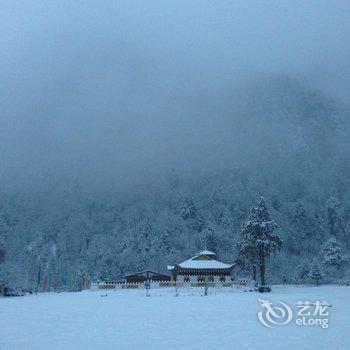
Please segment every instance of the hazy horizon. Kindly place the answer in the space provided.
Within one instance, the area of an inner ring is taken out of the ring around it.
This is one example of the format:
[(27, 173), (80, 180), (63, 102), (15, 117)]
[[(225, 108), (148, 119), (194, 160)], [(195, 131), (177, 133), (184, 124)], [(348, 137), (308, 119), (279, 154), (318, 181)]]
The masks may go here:
[[(222, 168), (251, 168), (266, 158), (269, 147), (267, 140), (289, 151), (291, 147), (290, 138), (299, 138), (297, 130), (290, 131), (294, 121), (277, 118), (283, 108), (276, 112), (277, 80), (289, 80), (295, 84), (317, 90), (348, 108), (350, 85), (350, 4), (346, 2), (313, 1), (307, 2), (237, 2), (182, 1), (174, 3), (135, 1), (74, 2), (62, 1), (56, 3), (4, 1), (0, 10), (2, 50), (0, 54), (1, 74), (1, 126), (0, 171), (1, 187), (14, 186), (18, 189), (48, 183), (54, 186), (59, 183), (65, 185), (133, 187), (138, 184), (161, 180), (162, 176), (173, 172), (185, 176)], [(258, 90), (256, 104), (252, 107), (253, 89)], [(275, 112), (271, 119), (268, 115), (270, 109)]]

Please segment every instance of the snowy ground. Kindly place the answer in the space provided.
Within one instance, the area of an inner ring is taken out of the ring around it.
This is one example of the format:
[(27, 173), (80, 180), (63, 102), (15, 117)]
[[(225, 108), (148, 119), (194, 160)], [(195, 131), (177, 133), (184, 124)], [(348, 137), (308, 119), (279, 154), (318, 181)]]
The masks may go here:
[[(270, 293), (262, 297), (276, 303), (283, 300), (294, 308), (296, 300), (327, 300), (332, 306), (329, 310), (329, 328), (323, 329), (319, 326), (299, 326), (292, 322), (287, 325), (267, 328), (258, 322), (257, 313), (262, 309), (257, 299), (263, 295), (232, 288), (213, 291), (211, 295), (204, 297), (202, 288), (181, 290), (179, 296), (175, 297), (173, 288), (152, 290), (150, 297), (146, 297), (144, 290), (92, 291), (86, 291), (79, 293), (44, 293), (39, 295), (11, 298), (0, 298), (0, 350), (23, 349), (85, 349), (129, 349), (167, 349), (268, 349), (309, 350), (318, 349), (337, 350), (350, 349), (350, 287), (323, 286), (319, 287), (277, 287)], [(108, 297), (101, 297), (106, 293)]]

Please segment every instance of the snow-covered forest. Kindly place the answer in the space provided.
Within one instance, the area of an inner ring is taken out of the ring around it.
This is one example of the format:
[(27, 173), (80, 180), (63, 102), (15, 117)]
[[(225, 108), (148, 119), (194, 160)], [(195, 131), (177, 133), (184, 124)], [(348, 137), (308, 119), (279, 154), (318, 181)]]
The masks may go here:
[[(238, 257), (237, 244), (242, 240), (242, 227), (248, 219), (251, 207), (263, 196), (284, 245), (267, 260), (267, 283), (327, 283), (350, 277), (350, 141), (348, 5), (323, 2), (267, 5), (260, 2), (235, 1), (226, 3), (177, 1), (173, 3), (106, 0), (103, 4), (72, 2), (4, 1), (0, 15), (1, 29), (0, 130), (0, 282), (15, 287), (33, 288), (40, 276), (40, 290), (79, 290), (91, 280), (118, 280), (125, 274), (148, 268), (166, 273), (166, 266), (187, 259), (206, 247), (215, 251), (220, 261), (233, 263)], [(235, 273), (244, 276), (252, 272), (243, 268)]]
[[(310, 267), (316, 259), (324, 273), (323, 281), (335, 281), (350, 274), (345, 255), (350, 255), (350, 165), (348, 156), (349, 110), (320, 92), (302, 86), (289, 79), (265, 79), (251, 89), (247, 98), (241, 104), (241, 140), (247, 139), (241, 152), (246, 152), (246, 157), (238, 161), (228, 153), (225, 165), (194, 170), (192, 174), (180, 174), (173, 170), (144, 186), (139, 184), (134, 191), (93, 187), (87, 190), (72, 185), (43, 183), (24, 191), (2, 188), (0, 212), (1, 254), (1, 278), (20, 287), (35, 282), (40, 264), (42, 280), (53, 288), (81, 289), (84, 279), (119, 279), (123, 274), (147, 268), (165, 272), (167, 265), (188, 257), (205, 246), (216, 251), (221, 259), (230, 262), (237, 258), (236, 244), (240, 239), (242, 224), (247, 220), (250, 208), (260, 196), (264, 196), (273, 218), (279, 225), (278, 231), (283, 240), (283, 247), (268, 264), (268, 278), (271, 282), (310, 283)], [(259, 145), (252, 145), (252, 139), (260, 138)], [(233, 133), (236, 126), (234, 122), (226, 128), (233, 128)], [(227, 112), (227, 122), (232, 112)]]

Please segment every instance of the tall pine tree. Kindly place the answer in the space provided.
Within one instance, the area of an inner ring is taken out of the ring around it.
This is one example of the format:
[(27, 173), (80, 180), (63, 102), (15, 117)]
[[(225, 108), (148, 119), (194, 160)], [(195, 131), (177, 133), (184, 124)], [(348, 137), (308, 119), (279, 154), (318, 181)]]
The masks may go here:
[(252, 266), (257, 265), (259, 269), (260, 281), (261, 286), (265, 286), (266, 259), (268, 258), (271, 253), (281, 248), (282, 244), (281, 238), (277, 235), (273, 233), (278, 226), (275, 221), (271, 219), (267, 206), (263, 197), (261, 197), (257, 205), (251, 209), (248, 221), (243, 225), (242, 232), (242, 241), (237, 245), (239, 252), (238, 260), (248, 261)]

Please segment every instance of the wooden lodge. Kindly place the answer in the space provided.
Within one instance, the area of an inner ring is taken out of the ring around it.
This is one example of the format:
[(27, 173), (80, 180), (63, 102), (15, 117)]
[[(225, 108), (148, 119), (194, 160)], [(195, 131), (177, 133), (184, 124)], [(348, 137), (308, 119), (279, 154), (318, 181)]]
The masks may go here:
[(189, 286), (193, 287), (206, 285), (215, 286), (232, 286), (231, 274), (235, 264), (227, 264), (216, 260), (216, 254), (208, 250), (204, 250), (193, 257), (180, 263), (167, 267), (171, 274), (171, 276), (149, 270), (147, 270), (123, 276), (123, 280), (119, 282), (101, 282), (92, 284), (92, 289), (113, 289), (136, 288), (144, 288), (150, 285), (154, 287)]
[(219, 284), (223, 285), (227, 284), (231, 284), (231, 272), (235, 265), (236, 264), (227, 264), (216, 260), (216, 254), (208, 250), (204, 250), (193, 257), (187, 260), (169, 267), (168, 268), (171, 272), (173, 282), (181, 284), (182, 283), (191, 283), (191, 285), (201, 285), (206, 283)]

